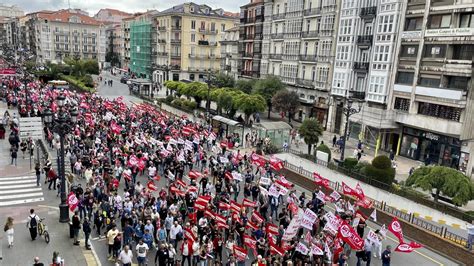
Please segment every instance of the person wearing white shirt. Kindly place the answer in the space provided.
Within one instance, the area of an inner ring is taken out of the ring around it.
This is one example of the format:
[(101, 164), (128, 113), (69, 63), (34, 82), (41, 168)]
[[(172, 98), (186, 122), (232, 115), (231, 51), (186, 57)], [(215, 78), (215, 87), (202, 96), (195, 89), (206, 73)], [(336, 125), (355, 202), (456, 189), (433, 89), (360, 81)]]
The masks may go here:
[(175, 248), (176, 250), (177, 241), (177, 237), (178, 233), (181, 233), (182, 235), (183, 230), (181, 224), (180, 226), (176, 220), (170, 230), (170, 242)]
[(130, 250), (128, 245), (125, 245), (123, 250), (120, 253), (118, 257), (118, 261), (119, 261), (125, 266), (131, 266), (132, 262), (133, 254), (134, 253)]
[(147, 244), (143, 242), (143, 239), (140, 239), (138, 244), (136, 245), (137, 257), (138, 265), (141, 266), (146, 265), (146, 259), (149, 248)]
[(205, 217), (203, 217), (199, 219), (199, 225), (202, 229), (203, 228), (207, 227), (208, 223), (207, 218)]

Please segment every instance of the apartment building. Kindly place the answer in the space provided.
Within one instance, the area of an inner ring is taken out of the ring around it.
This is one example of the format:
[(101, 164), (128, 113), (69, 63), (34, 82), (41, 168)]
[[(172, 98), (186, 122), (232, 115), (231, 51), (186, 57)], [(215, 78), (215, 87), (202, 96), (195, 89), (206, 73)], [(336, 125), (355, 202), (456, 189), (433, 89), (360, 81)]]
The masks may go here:
[(166, 80), (179, 80), (202, 81), (206, 80), (210, 71), (215, 72), (220, 71), (221, 59), (221, 41), (223, 40), (226, 30), (236, 26), (238, 22), (238, 14), (227, 12), (222, 9), (213, 9), (209, 6), (188, 2), (171, 8), (158, 13), (154, 19), (156, 27), (156, 37), (152, 41), (155, 43), (153, 53), (156, 57), (153, 75), (153, 81), (161, 84)]
[(19, 18), (15, 17), (0, 17), (0, 49), (3, 47), (7, 47), (16, 50), (19, 48)]
[(107, 62), (115, 66), (120, 67), (121, 59), (120, 57), (123, 53), (123, 36), (122, 29), (120, 24), (111, 24), (106, 27), (106, 58)]
[(376, 0), (356, 1), (342, 0), (341, 5), (339, 26), (337, 38), (337, 44), (331, 93), (333, 97), (331, 112), (330, 129), (334, 132), (343, 134), (345, 127), (345, 117), (343, 113), (345, 107), (345, 98), (350, 97), (364, 103), (360, 112), (351, 116), (348, 130), (350, 137), (362, 140), (370, 145), (387, 150), (396, 150), (398, 142), (398, 128), (393, 119), (393, 114), (389, 109), (390, 85), (393, 81), (392, 76), (393, 66), (396, 60), (396, 49), (398, 42), (398, 30), (402, 16), (403, 0)]
[(36, 55), (36, 61), (43, 64), (49, 61), (55, 63), (61, 62), (67, 57), (73, 57), (85, 59), (94, 59), (98, 60), (100, 68), (104, 67), (106, 42), (105, 29), (102, 24), (93, 18), (85, 15), (81, 11), (73, 9), (53, 11), (42, 11), (31, 13), (27, 15), (30, 21), (30, 35), (33, 37), (29, 39), (33, 41), (31, 45), (33, 50)]
[(0, 3), (0, 17), (20, 17), (24, 15), (24, 11), (22, 9), (15, 5), (5, 5)]
[(239, 68), (241, 69), (240, 73), (241, 77), (248, 78), (260, 78), (260, 70), (262, 54), (263, 27), (264, 17), (264, 0), (251, 0), (250, 3), (241, 7), (240, 18), (239, 54), (241, 55), (241, 60)]
[(474, 44), (474, 0), (433, 0), (429, 1), (409, 0), (406, 7), (403, 11), (405, 15), (404, 23), (400, 29), (400, 44), (398, 52), (398, 60), (393, 75), (395, 79), (393, 87), (393, 98), (390, 103), (395, 113), (394, 120), (400, 128), (397, 153), (403, 156), (420, 161), (454, 167), (470, 175), (472, 174), (472, 161), (470, 157), (474, 152), (474, 97), (472, 93), (472, 83)]
[(155, 10), (151, 10), (135, 17), (130, 23), (130, 61), (129, 68), (132, 73), (139, 77), (144, 78), (151, 79), (153, 63), (155, 59), (153, 52), (155, 44), (153, 40), (156, 36), (156, 30), (154, 18), (159, 12)]
[(241, 54), (238, 52), (239, 42), (240, 27), (236, 26), (225, 31), (222, 42), (220, 40), (221, 52), (221, 63), (220, 70), (224, 73), (233, 77), (237, 80), (241, 74), (240, 69), (241, 71)]
[(100, 9), (94, 16), (95, 19), (99, 21), (104, 22), (116, 24), (121, 24), (123, 19), (132, 16), (132, 14), (118, 10), (114, 9), (106, 8), (104, 9)]
[(339, 15), (338, 8), (340, 0), (264, 0), (264, 13), (261, 70), (264, 75), (275, 75), (280, 77), (289, 90), (297, 92), (300, 97), (301, 106), (294, 119), (302, 120), (306, 117), (316, 117), (324, 127), (328, 121), (329, 95), (332, 78), (332, 66), (334, 62), (334, 57), (336, 44), (335, 39)]

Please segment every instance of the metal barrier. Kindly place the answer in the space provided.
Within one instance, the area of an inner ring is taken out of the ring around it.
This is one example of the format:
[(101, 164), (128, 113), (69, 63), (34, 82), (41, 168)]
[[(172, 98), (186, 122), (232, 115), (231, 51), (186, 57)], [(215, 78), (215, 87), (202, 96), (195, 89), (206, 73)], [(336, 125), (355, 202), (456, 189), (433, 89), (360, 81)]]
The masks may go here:
[[(383, 211), (392, 215), (406, 222), (421, 228), (425, 230), (435, 234), (446, 240), (451, 241), (457, 244), (465, 246), (467, 242), (466, 238), (455, 233), (448, 231), (448, 228), (443, 226), (439, 226), (422, 219), (418, 218), (415, 214), (406, 212), (399, 210), (394, 207), (388, 205), (384, 202), (381, 202), (374, 199), (371, 199), (373, 202), (376, 209)], [(284, 162), (285, 168), (289, 170), (297, 173), (313, 181), (313, 173), (304, 169), (300, 166), (296, 166), (285, 161)], [(330, 181), (330, 187), (335, 190), (340, 191), (340, 187), (338, 183)]]

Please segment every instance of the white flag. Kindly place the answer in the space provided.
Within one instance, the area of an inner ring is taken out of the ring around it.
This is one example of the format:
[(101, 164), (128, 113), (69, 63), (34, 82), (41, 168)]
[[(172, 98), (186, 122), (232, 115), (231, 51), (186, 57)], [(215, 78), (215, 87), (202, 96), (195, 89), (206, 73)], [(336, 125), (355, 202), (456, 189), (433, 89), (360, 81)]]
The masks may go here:
[(370, 218), (372, 218), (374, 222), (377, 222), (376, 211), (376, 209), (374, 209), (370, 216)]

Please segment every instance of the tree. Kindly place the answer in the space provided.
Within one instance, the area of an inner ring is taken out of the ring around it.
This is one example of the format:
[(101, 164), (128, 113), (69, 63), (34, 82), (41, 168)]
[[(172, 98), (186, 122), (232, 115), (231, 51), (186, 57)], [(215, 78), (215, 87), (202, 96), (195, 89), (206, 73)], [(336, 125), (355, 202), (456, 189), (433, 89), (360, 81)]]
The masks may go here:
[(314, 118), (306, 118), (303, 122), (299, 129), (299, 133), (303, 138), (305, 142), (308, 146), (308, 154), (310, 155), (311, 153), (311, 149), (312, 145), (316, 144), (319, 142), (319, 138), (323, 133), (323, 129), (319, 122)]
[(227, 87), (231, 88), (234, 87), (235, 83), (235, 80), (233, 76), (225, 74), (226, 73), (218, 73), (214, 75), (211, 75), (211, 85), (214, 87), (220, 88)]
[(255, 83), (253, 92), (255, 93), (263, 96), (268, 106), (268, 118), (270, 118), (270, 114), (272, 109), (272, 98), (275, 93), (285, 88), (285, 86), (279, 78), (275, 76), (269, 76), (267, 77), (259, 80)]
[[(391, 186), (395, 177), (395, 170), (392, 166), (392, 162), (387, 156), (383, 155), (379, 155), (373, 159), (370, 165), (366, 166), (365, 171), (366, 175), (382, 183), (380, 186), (384, 184)], [(375, 182), (374, 185), (378, 185)]]
[(224, 90), (218, 97), (217, 101), (218, 109), (224, 109), (227, 116), (232, 119), (234, 117), (237, 110), (236, 104), (236, 100), (240, 96), (244, 94), (243, 92), (237, 90), (229, 89), (224, 89)]
[(443, 166), (424, 166), (414, 171), (412, 175), (407, 179), (406, 184), (409, 186), (419, 187), (423, 189), (431, 192), (435, 190), (434, 200), (438, 203), (439, 195), (442, 194), (452, 198), (453, 203), (459, 206), (465, 205), (470, 200), (474, 199), (474, 185), (470, 179), (470, 178), (455, 169)]
[(245, 123), (248, 124), (250, 116), (255, 113), (264, 111), (267, 106), (266, 105), (265, 99), (260, 95), (252, 94), (240, 94), (235, 100), (235, 105), (238, 109), (239, 110), (243, 112), (245, 116)]
[(238, 80), (235, 84), (235, 88), (245, 93), (250, 94), (252, 91), (255, 84), (255, 80), (251, 79), (251, 80), (240, 79), (242, 80)]
[(291, 119), (299, 105), (299, 97), (296, 92), (292, 91), (291, 92), (285, 89), (284, 89), (277, 92), (276, 93), (272, 98), (272, 106), (277, 110), (281, 112), (288, 113), (288, 119), (289, 123), (291, 123)]

